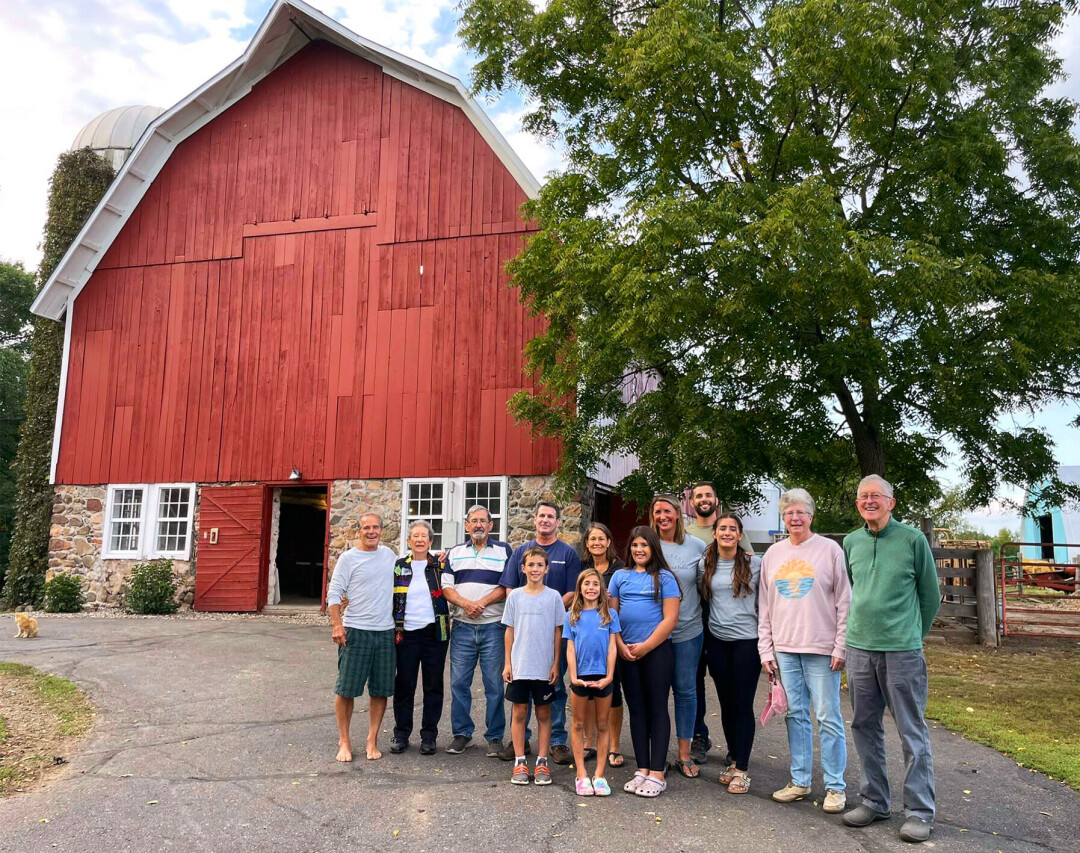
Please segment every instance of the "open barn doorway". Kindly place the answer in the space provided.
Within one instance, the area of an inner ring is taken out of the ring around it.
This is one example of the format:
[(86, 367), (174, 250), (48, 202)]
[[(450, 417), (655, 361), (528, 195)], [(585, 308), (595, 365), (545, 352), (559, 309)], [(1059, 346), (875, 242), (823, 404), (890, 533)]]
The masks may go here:
[(266, 610), (284, 609), (319, 610), (323, 607), (324, 584), (326, 563), (328, 490), (326, 486), (280, 486), (273, 489), (269, 550)]

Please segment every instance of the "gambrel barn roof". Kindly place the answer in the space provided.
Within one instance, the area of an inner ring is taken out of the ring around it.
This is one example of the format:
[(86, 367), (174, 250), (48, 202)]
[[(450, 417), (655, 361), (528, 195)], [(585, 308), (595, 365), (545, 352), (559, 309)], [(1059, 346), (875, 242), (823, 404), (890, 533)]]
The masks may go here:
[(87, 281), (177, 146), (183, 141), (247, 95), (253, 87), (313, 40), (323, 40), (380, 66), (386, 74), (460, 108), (526, 194), (535, 198), (539, 183), (458, 79), (361, 37), (301, 0), (277, 0), (242, 56), (151, 123), (105, 195), (31, 306), (34, 313), (58, 321)]

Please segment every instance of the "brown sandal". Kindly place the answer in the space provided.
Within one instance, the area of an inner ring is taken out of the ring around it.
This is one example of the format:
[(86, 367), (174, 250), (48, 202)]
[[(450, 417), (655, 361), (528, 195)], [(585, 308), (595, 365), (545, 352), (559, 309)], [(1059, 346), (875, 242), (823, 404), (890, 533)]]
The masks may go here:
[(727, 789), (728, 793), (735, 794), (744, 794), (748, 793), (751, 779), (746, 771), (735, 769), (732, 773), (731, 781), (728, 785)]

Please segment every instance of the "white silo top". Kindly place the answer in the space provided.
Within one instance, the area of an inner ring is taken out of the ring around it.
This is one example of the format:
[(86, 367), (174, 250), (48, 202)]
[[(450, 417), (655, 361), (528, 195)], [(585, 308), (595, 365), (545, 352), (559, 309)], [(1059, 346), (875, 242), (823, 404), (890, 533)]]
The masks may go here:
[(165, 110), (151, 106), (126, 106), (112, 109), (100, 114), (85, 125), (77, 135), (71, 147), (72, 150), (88, 147), (110, 160), (115, 170), (120, 167), (149, 124)]

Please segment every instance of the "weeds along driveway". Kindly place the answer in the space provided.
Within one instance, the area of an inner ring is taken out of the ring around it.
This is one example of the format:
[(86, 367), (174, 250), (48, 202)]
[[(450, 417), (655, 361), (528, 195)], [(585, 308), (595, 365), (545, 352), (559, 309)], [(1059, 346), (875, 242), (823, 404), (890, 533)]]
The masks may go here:
[[(0, 843), (5, 849), (79, 851), (260, 850), (438, 851), (451, 847), (475, 853), (510, 849), (613, 853), (636, 848), (669, 851), (808, 851), (911, 850), (895, 836), (902, 818), (854, 831), (820, 811), (821, 783), (815, 780), (814, 800), (779, 806), (768, 795), (787, 781), (786, 734), (778, 720), (759, 730), (751, 764), (752, 786), (749, 796), (730, 796), (717, 785), (722, 755), (714, 749), (699, 781), (670, 775), (669, 793), (651, 802), (618, 791), (632, 772), (628, 729), (623, 729), (627, 767), (608, 773), (616, 792), (607, 800), (574, 796), (571, 769), (555, 767), (555, 784), (545, 789), (509, 785), (509, 765), (486, 757), (478, 746), (452, 757), (441, 751), (449, 737), (449, 709), (444, 713), (437, 756), (420, 757), (415, 745), (402, 756), (389, 755), (387, 734), (382, 736), (383, 760), (337, 765), (332, 700), (336, 655), (326, 627), (297, 624), (271, 617), (245, 618), (43, 618), (37, 641), (0, 639), (0, 659), (25, 663), (75, 680), (97, 704), (98, 720), (67, 775), (40, 791), (0, 800)], [(964, 851), (1075, 851), (1079, 795), (991, 751), (935, 726), (933, 734), (939, 813), (932, 849)], [(896, 737), (889, 731), (888, 742), (893, 791), (900, 791), (902, 759)], [(849, 743), (848, 794), (858, 787), (857, 757)], [(715, 738), (721, 731), (712, 694), (707, 719)], [(482, 720), (483, 696), (475, 680), (474, 720)], [(353, 730), (362, 735), (367, 715), (358, 713)]]

